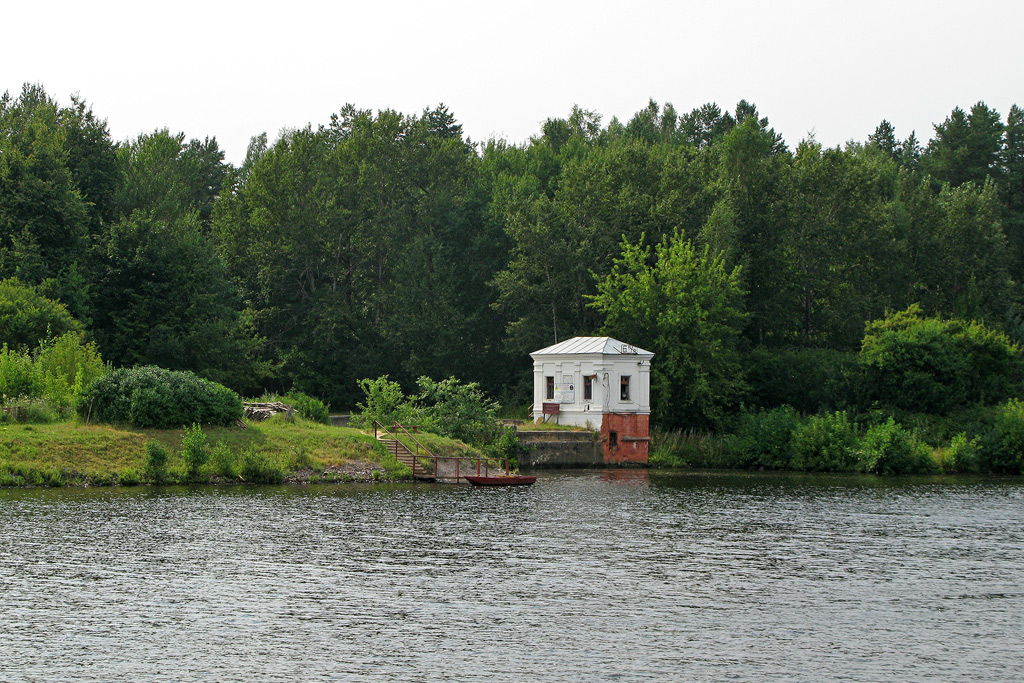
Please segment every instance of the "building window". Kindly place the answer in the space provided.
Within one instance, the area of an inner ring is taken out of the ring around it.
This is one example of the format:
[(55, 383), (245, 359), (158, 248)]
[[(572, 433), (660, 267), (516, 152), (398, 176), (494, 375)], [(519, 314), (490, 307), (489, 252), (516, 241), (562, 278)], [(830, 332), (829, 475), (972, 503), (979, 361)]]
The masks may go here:
[(630, 401), (630, 376), (625, 375), (620, 377), (620, 401)]
[(554, 376), (548, 376), (545, 378), (546, 382), (546, 391), (545, 396), (546, 400), (554, 400), (555, 389)]
[(609, 447), (612, 449), (616, 449), (618, 446), (618, 436), (617, 431), (609, 431)]
[(593, 398), (593, 383), (597, 376), (585, 376), (583, 379), (583, 401), (591, 401)]

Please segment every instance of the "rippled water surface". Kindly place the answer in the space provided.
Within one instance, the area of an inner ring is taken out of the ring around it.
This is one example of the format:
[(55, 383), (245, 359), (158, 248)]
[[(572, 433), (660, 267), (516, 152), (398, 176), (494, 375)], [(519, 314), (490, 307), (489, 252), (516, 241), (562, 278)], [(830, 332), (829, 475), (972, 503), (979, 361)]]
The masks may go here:
[(0, 490), (0, 680), (246, 681), (525, 681), (827, 681), (1019, 681), (1024, 663), (1024, 483), (1021, 479), (909, 480), (698, 474), (671, 476), (619, 471), (545, 474), (531, 488), (482, 490), (442, 485), (354, 485), (303, 487), (87, 490)]

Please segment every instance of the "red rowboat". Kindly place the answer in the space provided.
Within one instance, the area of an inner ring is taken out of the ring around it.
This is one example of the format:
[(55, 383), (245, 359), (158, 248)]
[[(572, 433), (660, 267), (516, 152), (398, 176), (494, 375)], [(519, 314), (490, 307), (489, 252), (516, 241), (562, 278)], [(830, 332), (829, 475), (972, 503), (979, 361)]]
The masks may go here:
[(465, 479), (475, 486), (522, 486), (531, 485), (536, 482), (537, 476), (532, 476), (510, 475), (506, 476), (476, 476), (464, 475)]

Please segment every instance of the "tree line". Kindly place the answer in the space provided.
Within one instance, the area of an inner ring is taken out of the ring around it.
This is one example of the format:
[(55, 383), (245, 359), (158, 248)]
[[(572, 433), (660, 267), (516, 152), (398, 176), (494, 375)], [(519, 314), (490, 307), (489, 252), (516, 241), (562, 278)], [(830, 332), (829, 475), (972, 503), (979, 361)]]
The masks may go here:
[(979, 322), (1015, 343), (1024, 339), (1024, 110), (1014, 105), (1005, 117), (981, 102), (949, 113), (926, 142), (911, 132), (902, 140), (886, 120), (862, 141), (830, 149), (809, 138), (790, 148), (753, 104), (742, 101), (731, 112), (711, 103), (685, 113), (653, 102), (625, 122), (576, 107), (564, 118), (551, 118), (525, 143), (471, 141), (443, 104), (414, 115), (345, 106), (326, 123), (253, 138), (242, 165), (227, 164), (217, 142), (160, 129), (125, 141), (113, 141), (104, 119), (77, 95), (63, 105), (37, 85), (26, 85), (19, 94), (0, 97), (0, 273), (65, 306), (106, 360), (118, 366), (151, 365), (194, 372), (252, 396), (266, 390), (306, 392), (347, 408), (362, 397), (357, 379), (386, 375), (410, 388), (421, 375), (474, 381), (505, 403), (528, 403), (532, 375), (527, 353), (571, 336), (608, 333), (656, 352), (661, 374), (655, 420), (664, 426), (714, 427), (740, 406), (836, 408), (823, 367), (840, 367), (862, 347), (867, 324), (913, 306), (916, 316)]

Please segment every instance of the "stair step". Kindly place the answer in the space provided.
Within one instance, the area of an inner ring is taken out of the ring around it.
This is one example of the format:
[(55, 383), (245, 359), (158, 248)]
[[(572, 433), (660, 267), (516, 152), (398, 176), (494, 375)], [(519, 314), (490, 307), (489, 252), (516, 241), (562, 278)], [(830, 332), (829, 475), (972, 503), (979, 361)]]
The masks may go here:
[(417, 455), (412, 452), (404, 443), (397, 439), (388, 437), (381, 434), (377, 436), (378, 441), (383, 445), (388, 452), (395, 456), (398, 461), (413, 470), (413, 475), (416, 479), (425, 480), (434, 480), (434, 475), (424, 472), (421, 464)]

